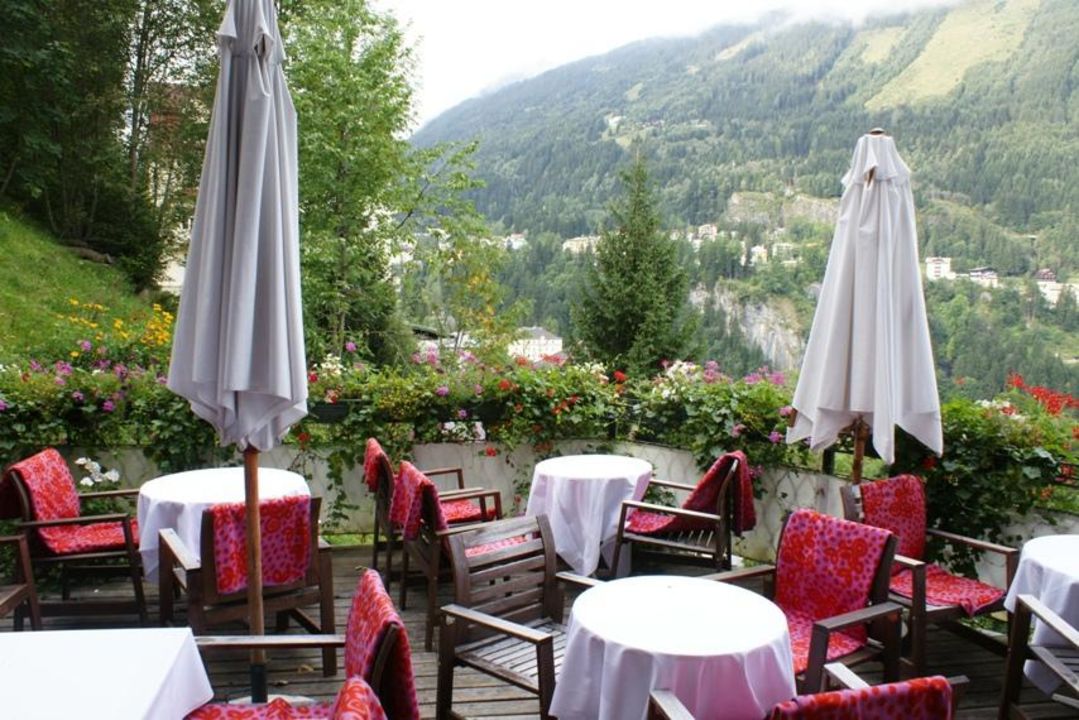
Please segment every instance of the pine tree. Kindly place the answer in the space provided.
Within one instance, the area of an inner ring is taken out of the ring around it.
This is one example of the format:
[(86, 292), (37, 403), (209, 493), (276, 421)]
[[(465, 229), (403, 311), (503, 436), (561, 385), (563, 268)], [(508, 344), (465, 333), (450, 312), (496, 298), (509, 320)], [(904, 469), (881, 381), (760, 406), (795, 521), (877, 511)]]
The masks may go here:
[(595, 263), (588, 269), (578, 302), (571, 308), (575, 332), (589, 355), (612, 369), (624, 369), (637, 374), (652, 374), (663, 360), (675, 360), (693, 353), (690, 346), (697, 320), (688, 303), (686, 271), (678, 265), (676, 244), (662, 232), (656, 197), (644, 161), (639, 157), (621, 175), (624, 196), (611, 207), (614, 227), (603, 232), (596, 246)]

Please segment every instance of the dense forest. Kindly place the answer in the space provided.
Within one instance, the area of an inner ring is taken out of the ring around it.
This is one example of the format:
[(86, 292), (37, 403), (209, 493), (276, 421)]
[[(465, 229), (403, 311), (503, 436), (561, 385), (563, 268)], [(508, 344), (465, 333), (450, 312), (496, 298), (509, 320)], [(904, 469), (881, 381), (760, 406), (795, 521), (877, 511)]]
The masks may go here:
[[(822, 277), (831, 230), (826, 214), (797, 211), (800, 200), (837, 199), (854, 140), (877, 125), (892, 133), (914, 176), (922, 256), (948, 256), (956, 273), (989, 265), (1007, 281), (992, 292), (963, 281), (928, 286), (927, 293), (940, 369), (949, 389), (994, 392), (1014, 370), (1074, 392), (1079, 386), (1073, 298), (1050, 308), (1033, 287), (1033, 272), (1048, 267), (1062, 281), (1079, 275), (1079, 44), (1079, 5), (1065, 0), (979, 0), (956, 7), (871, 19), (863, 26), (815, 23), (791, 25), (774, 16), (752, 25), (718, 27), (691, 38), (646, 41), (568, 65), (462, 104), (425, 125), (411, 140), (420, 147), (437, 141), (477, 139), (476, 175), (485, 184), (470, 195), (497, 230), (527, 233), (528, 247), (511, 253), (501, 278), (509, 289), (508, 300), (530, 300), (529, 320), (573, 337), (569, 314), (587, 258), (559, 252), (560, 240), (599, 232), (608, 221), (608, 206), (619, 190), (617, 172), (635, 155), (644, 155), (658, 188), (665, 227), (677, 231), (712, 222), (720, 228), (720, 238), (682, 249), (692, 286), (709, 290), (718, 283), (743, 297), (784, 296), (793, 303), (804, 331), (813, 309), (812, 285)], [(739, 369), (762, 360), (708, 299), (700, 304), (702, 343)], [(747, 266), (744, 245), (773, 245), (791, 243), (797, 264)]]

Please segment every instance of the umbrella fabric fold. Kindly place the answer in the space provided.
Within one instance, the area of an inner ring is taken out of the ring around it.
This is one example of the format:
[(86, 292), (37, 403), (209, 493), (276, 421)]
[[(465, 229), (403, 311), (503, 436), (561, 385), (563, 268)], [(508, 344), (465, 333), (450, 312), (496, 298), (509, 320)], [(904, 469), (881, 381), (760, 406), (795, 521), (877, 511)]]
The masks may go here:
[(219, 30), (220, 71), (205, 154), (171, 358), (168, 388), (190, 400), (193, 411), (216, 427), (222, 444), (266, 450), (276, 446), (291, 425), (306, 415), (307, 386), (300, 289), (296, 131), (295, 112), (281, 67), (284, 57), (272, 0), (231, 0)]
[(844, 190), (828, 262), (794, 398), (797, 419), (786, 435), (789, 443), (808, 439), (814, 451), (833, 445), (840, 433), (860, 417), (872, 430), (872, 445), (886, 463), (894, 462), (894, 427), (901, 427), (939, 455), (943, 448), (940, 408), (920, 275), (913, 199), (910, 186), (910, 172), (888, 135), (867, 134), (858, 140), (850, 168), (843, 179)]

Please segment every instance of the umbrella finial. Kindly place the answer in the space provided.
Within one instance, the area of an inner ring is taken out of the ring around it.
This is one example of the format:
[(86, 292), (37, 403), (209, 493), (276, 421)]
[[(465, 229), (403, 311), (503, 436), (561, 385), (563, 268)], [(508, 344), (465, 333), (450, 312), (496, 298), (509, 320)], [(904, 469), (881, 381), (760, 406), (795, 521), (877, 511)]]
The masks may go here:
[(874, 135), (885, 135), (886, 133), (884, 129), (880, 127), (873, 127), (867, 134)]

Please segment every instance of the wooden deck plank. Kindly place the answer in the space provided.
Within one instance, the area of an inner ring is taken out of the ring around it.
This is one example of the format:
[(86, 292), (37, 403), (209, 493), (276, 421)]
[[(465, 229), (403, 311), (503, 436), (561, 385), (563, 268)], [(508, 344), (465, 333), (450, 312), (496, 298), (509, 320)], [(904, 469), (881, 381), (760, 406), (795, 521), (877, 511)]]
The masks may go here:
[[(928, 663), (930, 674), (967, 675), (971, 682), (960, 704), (957, 720), (995, 720), (1002, 685), (1004, 666), (1003, 658), (952, 634), (934, 629), (930, 636)], [(532, 720), (538, 716), (537, 700), (527, 692), (470, 669), (458, 668), (455, 673), (454, 709), (466, 717), (503, 720)], [(343, 653), (338, 653), (339, 670), (336, 677), (322, 677), (320, 652), (311, 648), (274, 652), (268, 659), (269, 692), (332, 700), (343, 679)], [(423, 718), (433, 718), (437, 679), (437, 655), (421, 649), (425, 623), (423, 590), (418, 584), (410, 586), (408, 609), (402, 613), (411, 642), (417, 690)], [(369, 548), (339, 548), (334, 550), (334, 590), (338, 633), (343, 633), (359, 570), (370, 558)], [(246, 653), (240, 651), (224, 656), (217, 654), (204, 658), (216, 693), (221, 700), (249, 695)], [(137, 626), (137, 618), (118, 616), (47, 617), (46, 629)], [(1075, 716), (1064, 707), (1048, 702), (1038, 691), (1028, 686), (1022, 691), (1032, 717), (1056, 720)], [(129, 594), (131, 587), (121, 584), (96, 588), (95, 597)], [(146, 585), (153, 623), (157, 620), (156, 586)], [(243, 634), (245, 626), (238, 624), (214, 632)], [(11, 618), (0, 619), (0, 631), (11, 631)], [(867, 673), (867, 680), (879, 682), (879, 673)], [(396, 603), (399, 587), (395, 581), (391, 591)], [(449, 601), (449, 588), (443, 588), (442, 601)], [(289, 632), (303, 632), (294, 626)]]

